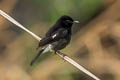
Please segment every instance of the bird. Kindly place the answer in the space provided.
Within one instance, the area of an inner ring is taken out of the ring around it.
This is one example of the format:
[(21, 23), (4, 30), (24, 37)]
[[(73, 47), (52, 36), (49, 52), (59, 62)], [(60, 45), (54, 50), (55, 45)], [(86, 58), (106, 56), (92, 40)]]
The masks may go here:
[(64, 15), (60, 17), (56, 22), (48, 31), (45, 35), (40, 41), (37, 48), (38, 50), (40, 47), (40, 50), (38, 54), (37, 53), (37, 57), (36, 55), (31, 62), (30, 66), (31, 65), (32, 67), (33, 64), (41, 54), (45, 51), (49, 44), (50, 45), (51, 45), (52, 50), (56, 53), (58, 51), (63, 49), (69, 44), (71, 40), (72, 30), (72, 25), (75, 23), (79, 23), (79, 21), (74, 21), (71, 17), (67, 15)]

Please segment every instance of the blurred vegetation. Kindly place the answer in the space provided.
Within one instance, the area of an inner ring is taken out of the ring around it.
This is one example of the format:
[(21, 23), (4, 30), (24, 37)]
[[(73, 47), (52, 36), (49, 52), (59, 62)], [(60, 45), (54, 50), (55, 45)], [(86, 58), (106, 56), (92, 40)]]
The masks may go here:
[[(119, 29), (120, 23), (120, 0), (51, 0), (0, 0), (0, 8), (9, 14), (26, 27), (33, 32), (41, 37), (45, 34), (48, 29), (52, 26), (59, 17), (63, 15), (67, 15), (71, 16), (74, 20), (79, 20), (80, 24), (73, 25), (73, 33), (72, 40), (69, 46), (65, 48), (65, 49), (61, 51), (65, 53), (68, 55), (80, 64), (96, 75), (103, 80), (120, 80), (120, 73), (119, 68), (120, 64), (119, 61), (120, 49), (119, 51), (120, 45), (120, 35), (119, 37), (120, 31), (120, 27)], [(36, 51), (36, 46), (37, 48), (38, 43), (35, 39), (28, 34), (11, 23), (2, 17), (0, 15), (0, 80), (94, 80), (82, 72), (78, 70), (71, 65), (63, 61), (63, 60), (53, 53), (48, 52), (48, 53), (41, 55), (39, 59), (37, 61), (34, 66), (31, 67), (29, 64), (32, 59), (36, 54), (39, 51)]]

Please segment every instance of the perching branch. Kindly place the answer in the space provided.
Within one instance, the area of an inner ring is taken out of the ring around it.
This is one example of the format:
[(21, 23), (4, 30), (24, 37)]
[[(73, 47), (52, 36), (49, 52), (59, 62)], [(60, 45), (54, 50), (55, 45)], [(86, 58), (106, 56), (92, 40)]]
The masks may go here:
[[(66, 61), (71, 64), (75, 67), (82, 71), (88, 75), (96, 80), (100, 80), (100, 79), (90, 72), (76, 62), (63, 53), (62, 53), (58, 51), (57, 54)], [(1, 15), (8, 20), (20, 28), (27, 32), (31, 35), (37, 40), (40, 41), (41, 39), (41, 38), (32, 32), (30, 31), (18, 22), (14, 19), (4, 12), (5, 11), (0, 10), (0, 15)], [(49, 46), (49, 48), (50, 48), (50, 47)]]

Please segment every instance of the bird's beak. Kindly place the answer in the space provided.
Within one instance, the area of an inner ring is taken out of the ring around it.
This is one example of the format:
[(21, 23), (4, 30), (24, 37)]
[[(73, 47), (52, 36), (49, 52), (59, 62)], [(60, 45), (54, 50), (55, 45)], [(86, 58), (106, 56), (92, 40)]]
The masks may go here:
[(79, 23), (79, 21), (73, 21), (73, 23)]

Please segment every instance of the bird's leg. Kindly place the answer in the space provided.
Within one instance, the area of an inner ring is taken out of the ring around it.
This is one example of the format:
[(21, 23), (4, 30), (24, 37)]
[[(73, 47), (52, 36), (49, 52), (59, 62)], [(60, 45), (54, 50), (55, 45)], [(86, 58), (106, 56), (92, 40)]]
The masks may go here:
[(57, 51), (54, 51), (55, 54), (57, 54)]
[(66, 55), (67, 57), (67, 55), (59, 51), (56, 52), (63, 56), (63, 59)]

